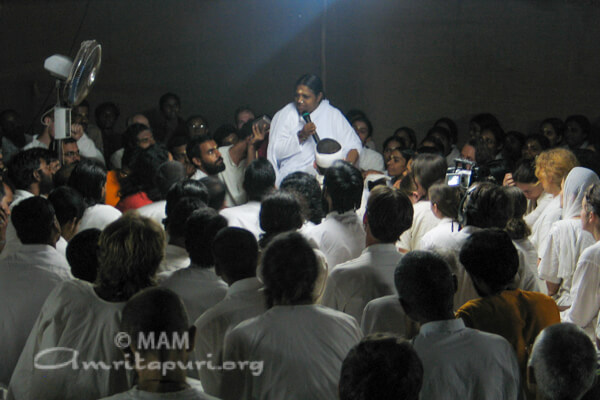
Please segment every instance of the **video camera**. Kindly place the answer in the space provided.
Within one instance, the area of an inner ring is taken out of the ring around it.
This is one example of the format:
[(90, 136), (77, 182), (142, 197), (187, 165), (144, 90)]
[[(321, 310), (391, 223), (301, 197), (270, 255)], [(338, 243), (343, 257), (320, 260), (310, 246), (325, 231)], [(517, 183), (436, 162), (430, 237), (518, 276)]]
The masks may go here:
[(453, 187), (459, 187), (466, 190), (473, 183), (481, 180), (489, 175), (489, 169), (478, 166), (476, 162), (460, 158), (454, 159), (455, 166), (447, 168), (446, 178), (445, 180), (447, 185)]

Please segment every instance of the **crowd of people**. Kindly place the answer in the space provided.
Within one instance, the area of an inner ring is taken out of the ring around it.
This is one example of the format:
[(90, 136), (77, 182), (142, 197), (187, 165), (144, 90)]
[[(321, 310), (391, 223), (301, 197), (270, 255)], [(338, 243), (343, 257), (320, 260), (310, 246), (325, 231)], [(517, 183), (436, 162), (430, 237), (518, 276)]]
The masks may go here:
[(213, 129), (199, 113), (183, 120), (179, 97), (169, 92), (160, 98), (158, 110), (129, 116), (124, 133), (116, 129), (120, 109), (110, 101), (94, 108), (95, 124), (90, 123), (91, 106), (85, 101), (72, 109), (71, 137), (56, 141), (52, 109), (45, 110), (41, 133), (29, 136), (16, 110), (0, 112), (2, 147), (0, 206), (0, 376), (1, 398), (20, 400), (55, 399), (360, 399), (517, 399), (574, 400), (599, 398), (597, 350), (600, 345), (600, 157), (600, 134), (584, 115), (544, 119), (533, 134), (505, 130), (493, 114), (476, 114), (462, 137), (452, 119), (440, 118), (424, 135), (402, 126), (382, 142), (381, 153), (375, 144), (373, 124), (362, 110), (340, 111), (327, 101), (320, 78), (307, 73), (293, 85), (293, 100), (271, 117), (240, 106), (233, 122)]

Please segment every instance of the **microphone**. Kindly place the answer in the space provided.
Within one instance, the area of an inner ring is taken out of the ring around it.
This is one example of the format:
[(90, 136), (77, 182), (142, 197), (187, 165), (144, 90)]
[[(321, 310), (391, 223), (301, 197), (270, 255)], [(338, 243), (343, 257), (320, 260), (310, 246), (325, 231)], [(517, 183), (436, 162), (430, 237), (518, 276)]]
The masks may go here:
[[(310, 117), (310, 113), (306, 112), (302, 114), (302, 117), (306, 123), (308, 123), (312, 122)], [(315, 130), (315, 132), (312, 136), (316, 144), (318, 144), (320, 140), (320, 139), (318, 135)]]

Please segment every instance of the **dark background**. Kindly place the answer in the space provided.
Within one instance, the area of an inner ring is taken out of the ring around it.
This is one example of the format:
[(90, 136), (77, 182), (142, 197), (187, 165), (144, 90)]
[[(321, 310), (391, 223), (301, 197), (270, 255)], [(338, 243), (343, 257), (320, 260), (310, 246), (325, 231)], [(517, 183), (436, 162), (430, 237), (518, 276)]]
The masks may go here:
[[(181, 96), (183, 117), (197, 112), (206, 116), (212, 129), (225, 122), (232, 122), (234, 108), (247, 103), (259, 113), (273, 114), (291, 100), (294, 80), (307, 71), (322, 75), (328, 99), (344, 112), (350, 108), (362, 108), (372, 119), (378, 144), (402, 124), (416, 128), (420, 139), (437, 118), (445, 115), (458, 121), (461, 137), (465, 138), (468, 119), (477, 112), (495, 112), (506, 130), (531, 131), (544, 117), (584, 113), (594, 122), (600, 117), (600, 8), (594, 1), (540, 0), (297, 0), (55, 0), (0, 0), (0, 109), (15, 108), (31, 122), (55, 82), (43, 68), (44, 58), (56, 53), (74, 56), (82, 40), (97, 39), (103, 46), (102, 68), (89, 99), (93, 109), (100, 102), (112, 100), (121, 107), (120, 129), (129, 114), (157, 106), (159, 95), (171, 90)], [(55, 103), (54, 92), (46, 104)]]

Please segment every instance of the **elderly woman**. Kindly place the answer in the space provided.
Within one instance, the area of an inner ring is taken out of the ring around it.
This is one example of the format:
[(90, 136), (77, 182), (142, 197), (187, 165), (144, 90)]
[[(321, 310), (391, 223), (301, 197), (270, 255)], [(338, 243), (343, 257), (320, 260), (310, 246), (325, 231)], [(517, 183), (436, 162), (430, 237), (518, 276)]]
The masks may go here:
[[(129, 298), (142, 289), (153, 285), (154, 277), (164, 253), (165, 233), (156, 222), (130, 212), (105, 228), (100, 237), (98, 257), (99, 267), (95, 285), (81, 280), (65, 281), (58, 285), (48, 297), (32, 330), (10, 381), (8, 399), (96, 399), (126, 390), (129, 386), (122, 354), (118, 345), (128, 346), (126, 339), (118, 336), (122, 309)], [(82, 368), (82, 362), (104, 363), (108, 368)]]

